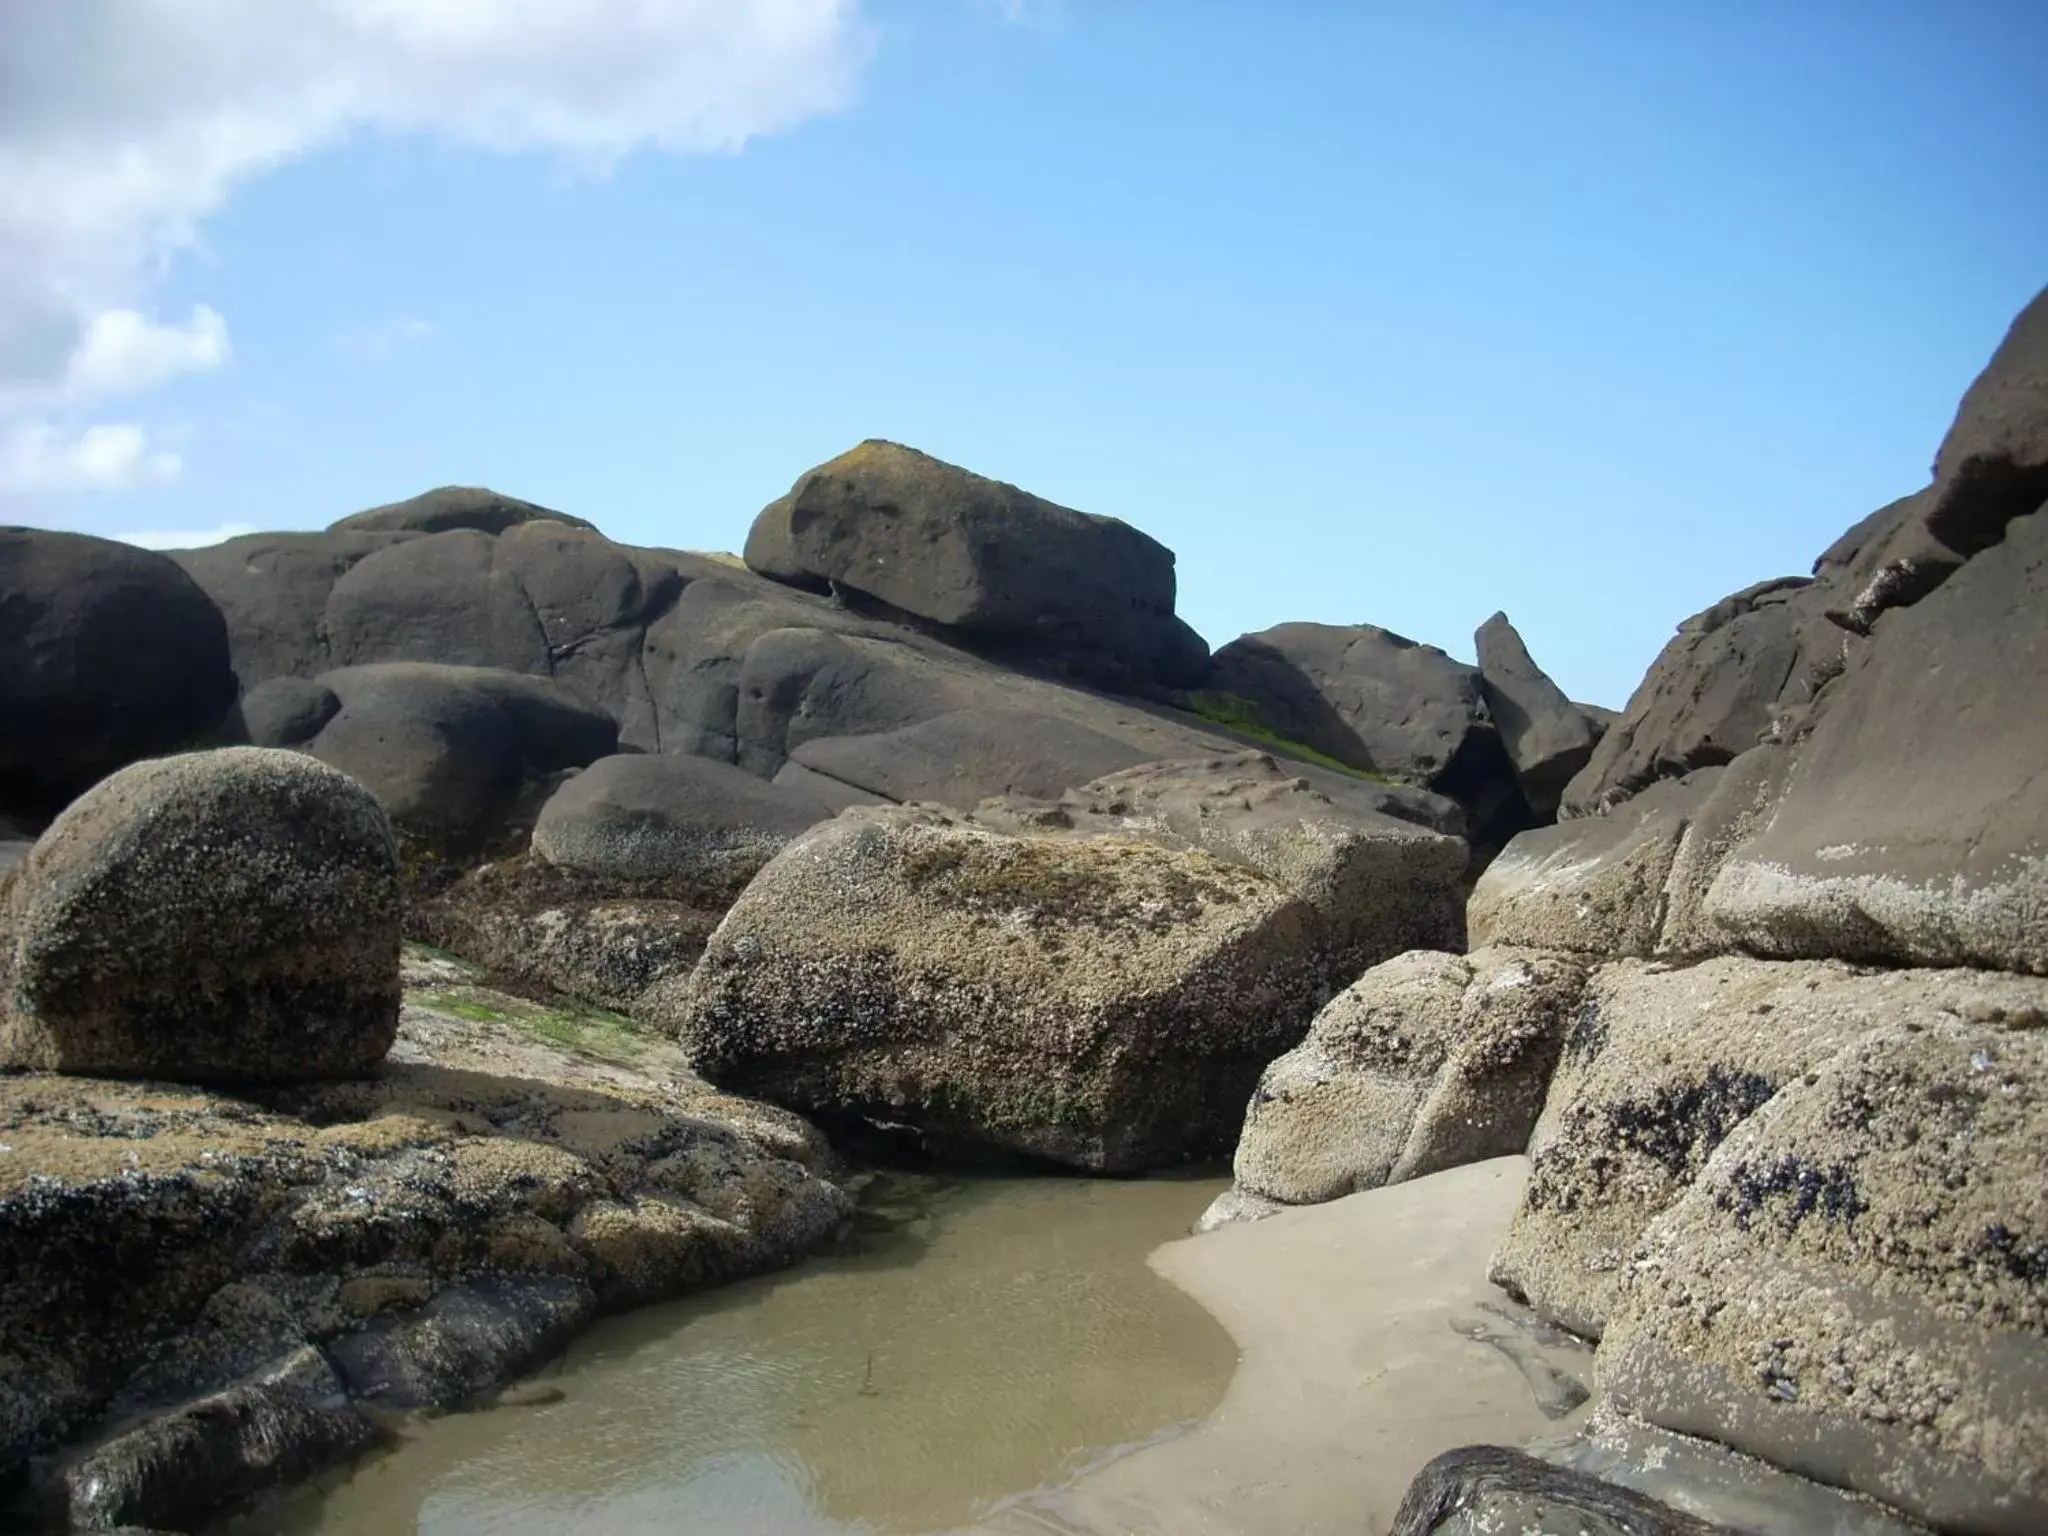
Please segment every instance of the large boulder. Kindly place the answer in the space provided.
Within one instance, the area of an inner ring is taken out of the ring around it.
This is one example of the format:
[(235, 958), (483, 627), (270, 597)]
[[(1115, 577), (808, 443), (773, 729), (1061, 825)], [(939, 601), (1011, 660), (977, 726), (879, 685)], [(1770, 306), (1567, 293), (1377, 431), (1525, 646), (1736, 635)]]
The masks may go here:
[(360, 784), (302, 754), (231, 748), (137, 763), (101, 782), (55, 820), (11, 879), (8, 920), (11, 980), (0, 1031), (5, 1064), (91, 1074), (228, 1082), (314, 1080), (363, 1072), (382, 1059), (397, 1030), (401, 904), (395, 843), (384, 813)]
[(1729, 1133), (1778, 1094), (1875, 1029), (1934, 1030), (1971, 1017), (2039, 1017), (2048, 1004), (2048, 981), (1969, 970), (1870, 971), (1834, 962), (1775, 962), (1725, 956), (1681, 969), (1632, 959), (1598, 969), (1588, 984), (1530, 1143), (1531, 1177), (1510, 1232), (1493, 1259), (1494, 1277), (1554, 1320), (1584, 1335), (1600, 1335), (1614, 1312), (1645, 1229), (1692, 1186)]
[(1704, 921), (1725, 946), (1781, 957), (1828, 957), (1927, 965), (1971, 964), (2048, 974), (2048, 659), (2048, 508), (2010, 520), (2002, 542), (1978, 553), (1935, 592), (1881, 617), (1851, 668), (1829, 690), (1825, 710), (1787, 765), (1783, 790), (1756, 830), (1727, 853), (1705, 894)]
[(491, 844), (515, 831), (535, 793), (563, 770), (581, 767), (615, 751), (618, 731), (611, 718), (546, 680), (491, 669), (409, 663), (389, 663), (333, 670), (317, 679), (340, 704), (304, 749), (355, 777), (377, 795), (399, 830), (429, 848), (455, 853)]
[(342, 518), (330, 526), (333, 531), (440, 533), (453, 530), (473, 530), (495, 535), (531, 521), (550, 521), (587, 530), (593, 526), (586, 521), (481, 487), (445, 486), (399, 502), (379, 506)]
[(1314, 962), (1324, 986), (1333, 992), (1374, 964), (1410, 948), (1462, 948), (1461, 892), (1467, 845), (1418, 818), (1398, 790), (1324, 773), (1314, 778), (1263, 752), (1247, 751), (1142, 765), (1103, 776), (1051, 802), (1015, 798), (986, 800), (972, 813), (975, 824), (1018, 835), (1142, 839), (1170, 849), (1198, 852), (1254, 870), (1308, 904), (1321, 929)]
[(1483, 950), (1468, 956), (1416, 950), (1374, 967), (1319, 1012), (1303, 1042), (1266, 1068), (1251, 1099), (1233, 1161), (1237, 1193), (1292, 1204), (1313, 1203), (1526, 1149), (1584, 980), (1583, 962), (1537, 951)]
[(1476, 631), (1475, 640), (1482, 693), (1532, 813), (1542, 819), (1554, 818), (1565, 786), (1587, 763), (1602, 731), (1533, 661), (1522, 638), (1504, 612), (1497, 612)]
[(746, 543), (746, 560), (752, 570), (814, 590), (834, 586), (860, 593), (907, 613), (972, 635), (1100, 661), (1105, 671), (1170, 682), (1191, 682), (1189, 634), (1174, 618), (1173, 553), (1148, 536), (1114, 519), (1077, 512), (891, 442), (870, 440), (802, 476), (790, 492), (760, 513)]
[(208, 597), (175, 563), (163, 555), (87, 535), (0, 527), (0, 807), (36, 817), (54, 811), (103, 775), (139, 758), (190, 744), (220, 723), (236, 694), (223, 618)]
[(335, 584), (358, 563), (377, 552), (419, 537), (415, 533), (390, 531), (252, 533), (199, 549), (174, 552), (171, 557), (211, 599), (224, 616), (233, 667), (245, 691), (275, 677), (314, 675), (332, 666), (325, 625), (326, 607)]
[(1235, 640), (1218, 650), (1205, 677), (1200, 703), (1225, 719), (1243, 718), (1282, 741), (1300, 743), (1347, 766), (1448, 795), (1464, 806), (1474, 842), (1493, 849), (1534, 820), (1492, 719), (1477, 669), (1378, 626), (1289, 623)]
[(2015, 320), (1987, 366), (1968, 390), (1936, 458), (1932, 505), (1927, 512), (1927, 530), (1935, 539), (1966, 557), (1998, 541), (2005, 523), (2048, 502), (2048, 290), (2042, 291)]
[(913, 1127), (934, 1139), (1028, 1153), (1097, 1172), (1135, 1171), (1214, 1155), (1229, 1145), (1260, 1067), (1299, 1038), (1319, 999), (1315, 914), (1275, 883), (1242, 866), (1133, 840), (1006, 836), (906, 810), (851, 811), (803, 836), (762, 871), (724, 920), (688, 983), (652, 989), (645, 1012), (678, 1028), (700, 1071), (717, 1083), (797, 1108)]
[(1941, 1530), (2012, 1536), (2048, 1530), (2048, 1015), (2048, 986), (2031, 983), (2032, 1003), (1981, 996), (1966, 1018), (1945, 1014), (1887, 1021), (1781, 1092), (1731, 1133), (1676, 1204), (1650, 1224), (1624, 1272), (1627, 1278), (1601, 1349), (1601, 1378), (1616, 1408), (1885, 1501)]

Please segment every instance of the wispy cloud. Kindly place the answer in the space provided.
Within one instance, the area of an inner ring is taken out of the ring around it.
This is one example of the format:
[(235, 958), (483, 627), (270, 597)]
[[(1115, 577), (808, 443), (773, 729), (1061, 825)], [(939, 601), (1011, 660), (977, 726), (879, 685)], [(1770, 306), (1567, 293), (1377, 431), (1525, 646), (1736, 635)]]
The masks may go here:
[(230, 522), (208, 530), (175, 530), (131, 532), (112, 535), (116, 539), (145, 549), (158, 550), (178, 550), (204, 547), (258, 531), (251, 523)]
[[(584, 173), (601, 174), (631, 152), (723, 153), (846, 104), (872, 47), (855, 0), (299, 0), (68, 0), (10, 7), (0, 34), (0, 410), (12, 469), (58, 479), (85, 460), (100, 464), (141, 429), (74, 420), (81, 401), (151, 388), (181, 373), (220, 366), (228, 357), (226, 320), (204, 305), (181, 325), (149, 318), (145, 302), (152, 280), (244, 182), (363, 129), (428, 134), (495, 152), (551, 151)], [(163, 458), (138, 446), (128, 461), (134, 474), (162, 473)]]
[(1041, 31), (1056, 31), (1065, 21), (1065, 0), (967, 0), (970, 8), (1009, 25)]
[(384, 322), (344, 334), (337, 339), (337, 348), (343, 355), (360, 359), (382, 359), (402, 350), (419, 346), (431, 341), (440, 333), (432, 322), (417, 318), (401, 318)]
[(0, 428), (0, 495), (21, 496), (78, 491), (116, 491), (166, 485), (176, 480), (183, 469), (181, 455), (154, 447), (145, 428), (134, 424), (97, 424), (72, 433), (44, 420), (26, 420)]

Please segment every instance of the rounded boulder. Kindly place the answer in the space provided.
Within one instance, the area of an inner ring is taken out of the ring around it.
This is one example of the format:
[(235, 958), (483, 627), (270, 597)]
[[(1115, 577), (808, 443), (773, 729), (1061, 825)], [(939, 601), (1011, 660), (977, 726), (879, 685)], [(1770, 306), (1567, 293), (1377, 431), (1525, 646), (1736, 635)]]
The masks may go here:
[(301, 753), (240, 747), (141, 762), (113, 775), (76, 801), (50, 826), (15, 875), (9, 910), (11, 982), (0, 1006), (0, 1064), (84, 1074), (215, 1082), (285, 1082), (357, 1075), (381, 1061), (395, 1037), (400, 999), (401, 900), (397, 848), (389, 822), (373, 796), (351, 778)]

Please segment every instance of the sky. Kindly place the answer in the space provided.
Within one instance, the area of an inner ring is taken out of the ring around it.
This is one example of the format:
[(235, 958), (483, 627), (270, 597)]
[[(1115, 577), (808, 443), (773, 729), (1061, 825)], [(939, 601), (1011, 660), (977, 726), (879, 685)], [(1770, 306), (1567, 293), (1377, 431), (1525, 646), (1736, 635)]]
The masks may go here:
[(0, 0), (0, 519), (169, 546), (255, 529), (308, 528), (445, 483), (483, 485), (585, 517), (626, 542), (737, 550), (753, 515), (805, 471), (869, 436), (894, 439), (1071, 506), (1128, 520), (1177, 551), (1181, 613), (1214, 644), (1287, 620), (1379, 624), (1471, 660), (1473, 628), (1500, 608), (1573, 697), (1619, 708), (1679, 620), (1753, 580), (1802, 570), (1852, 520), (1920, 486), (1961, 393), (2048, 274), (2048, 7), (2035, 0), (1718, 0), (1687, 5), (1491, 0)]

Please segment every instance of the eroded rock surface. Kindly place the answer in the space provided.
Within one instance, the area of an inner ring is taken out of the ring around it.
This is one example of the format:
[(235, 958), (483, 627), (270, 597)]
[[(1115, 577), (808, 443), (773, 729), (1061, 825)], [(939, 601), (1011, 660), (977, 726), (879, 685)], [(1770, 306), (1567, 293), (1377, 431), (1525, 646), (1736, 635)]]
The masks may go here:
[(134, 1521), (182, 1528), (223, 1502), (348, 1456), (385, 1438), (388, 1413), (467, 1402), (542, 1359), (595, 1316), (789, 1262), (840, 1225), (851, 1204), (830, 1181), (824, 1142), (795, 1116), (721, 1095), (687, 1073), (672, 1045), (594, 1022), (569, 1046), (556, 1043), (575, 1022), (475, 988), (461, 969), (427, 961), (389, 1063), (368, 1079), (238, 1098), (165, 1083), (122, 1083), (30, 1074), (0, 1080), (0, 1335), (0, 1475), (30, 1493), (21, 1517), (98, 1529)]

